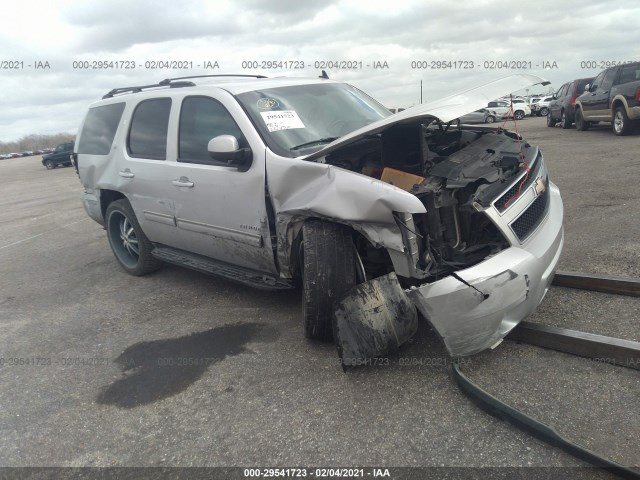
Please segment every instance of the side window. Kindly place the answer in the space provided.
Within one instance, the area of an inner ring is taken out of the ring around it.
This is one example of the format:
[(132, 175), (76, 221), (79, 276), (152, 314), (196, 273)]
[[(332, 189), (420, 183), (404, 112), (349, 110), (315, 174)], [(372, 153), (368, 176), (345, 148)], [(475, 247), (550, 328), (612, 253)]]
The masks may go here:
[(128, 152), (132, 157), (165, 160), (166, 156), (167, 134), (169, 117), (171, 106), (171, 99), (165, 98), (145, 100), (138, 104), (133, 114), (127, 144), (127, 148)]
[(622, 84), (637, 81), (635, 80), (640, 80), (640, 65), (636, 64), (632, 64), (623, 66), (620, 78), (618, 84)]
[(565, 84), (561, 89), (559, 93), (556, 95), (558, 99), (559, 98), (566, 96), (568, 90), (569, 84)]
[(605, 75), (603, 80), (602, 81), (601, 86), (606, 89), (610, 88), (612, 85), (617, 73), (618, 73), (618, 69), (617, 68), (613, 68), (609, 70), (608, 70)]
[(497, 102), (489, 102), (488, 105), (489, 108), (493, 107), (497, 107), (497, 105), (498, 107)]
[[(247, 147), (247, 143), (240, 129), (230, 114), (220, 102), (209, 97), (192, 96), (184, 99), (181, 110), (180, 117), (178, 161), (197, 163), (205, 162), (211, 164), (212, 160), (208, 152), (208, 144), (211, 139), (220, 135), (232, 135), (237, 138), (241, 148)], [(220, 165), (227, 165), (221, 161)]]
[(602, 81), (606, 72), (607, 71), (603, 72), (602, 72), (596, 77), (591, 85), (590, 91), (592, 91), (592, 92), (596, 90), (602, 85)]
[(79, 154), (105, 155), (109, 154), (115, 134), (125, 107), (125, 102), (95, 107), (90, 109), (85, 120), (81, 134), (78, 149)]

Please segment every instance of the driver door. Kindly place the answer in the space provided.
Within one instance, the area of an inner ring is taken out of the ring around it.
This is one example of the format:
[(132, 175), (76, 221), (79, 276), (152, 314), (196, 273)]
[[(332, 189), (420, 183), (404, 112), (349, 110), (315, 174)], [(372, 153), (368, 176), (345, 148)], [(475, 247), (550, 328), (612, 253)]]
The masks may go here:
[[(179, 248), (232, 264), (263, 272), (277, 273), (271, 241), (265, 198), (265, 148), (250, 122), (235, 100), (230, 95), (217, 98), (211, 96), (185, 95), (181, 102), (177, 133), (177, 161), (171, 163), (170, 186), (179, 240)], [(252, 158), (246, 165), (232, 166), (225, 162), (212, 160), (208, 151), (208, 144), (211, 139), (220, 135), (232, 135), (237, 138), (241, 148), (251, 148)]]

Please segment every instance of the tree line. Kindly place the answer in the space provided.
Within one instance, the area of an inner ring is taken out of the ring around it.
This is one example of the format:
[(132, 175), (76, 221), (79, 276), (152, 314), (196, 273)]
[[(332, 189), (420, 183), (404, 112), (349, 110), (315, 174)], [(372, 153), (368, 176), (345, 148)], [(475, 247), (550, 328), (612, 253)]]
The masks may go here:
[(19, 153), (25, 151), (30, 151), (39, 150), (47, 148), (55, 148), (58, 144), (75, 141), (75, 135), (67, 133), (59, 133), (47, 135), (33, 134), (25, 136), (16, 141), (10, 142), (0, 142), (0, 154), (11, 153)]

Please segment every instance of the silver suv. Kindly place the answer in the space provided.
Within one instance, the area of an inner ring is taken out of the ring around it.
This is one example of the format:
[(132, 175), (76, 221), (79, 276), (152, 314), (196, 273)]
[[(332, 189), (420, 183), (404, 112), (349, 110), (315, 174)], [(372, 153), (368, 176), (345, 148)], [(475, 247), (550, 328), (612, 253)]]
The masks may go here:
[(334, 339), (345, 366), (390, 352), (416, 331), (419, 311), (432, 325), (454, 357), (472, 354), (496, 344), (542, 301), (553, 276), (563, 243), (563, 206), (557, 187), (549, 181), (541, 151), (509, 131), (481, 126), (456, 126), (452, 121), (487, 104), (485, 100), (544, 81), (534, 75), (514, 75), (471, 90), (394, 114), (355, 87), (324, 78), (224, 78), (184, 77), (144, 86), (114, 89), (89, 108), (75, 145), (74, 160), (85, 190), (81, 197), (88, 215), (106, 228), (109, 244), (122, 268), (133, 276), (146, 274), (169, 262), (265, 289), (303, 288), (303, 329), (309, 339)]

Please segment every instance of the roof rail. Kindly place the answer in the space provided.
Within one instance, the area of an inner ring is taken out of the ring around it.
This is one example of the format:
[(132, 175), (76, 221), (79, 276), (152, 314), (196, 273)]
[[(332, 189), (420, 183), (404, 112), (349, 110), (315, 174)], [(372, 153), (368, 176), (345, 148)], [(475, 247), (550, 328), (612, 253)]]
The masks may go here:
[(177, 88), (191, 86), (196, 86), (193, 82), (186, 81), (173, 83), (169, 82), (162, 81), (157, 84), (138, 86), (115, 88), (110, 91), (102, 97), (104, 99), (111, 98), (116, 95), (129, 92), (130, 93), (137, 93), (141, 92), (145, 89), (155, 88), (162, 87)]
[(199, 75), (180, 77), (172, 78), (168, 78), (161, 81), (160, 84), (164, 85), (168, 85), (172, 82), (176, 80), (182, 80), (198, 78), (221, 77), (234, 77), (257, 78), (268, 78), (268, 77), (261, 75), (237, 74), (212, 74), (208, 75)]

